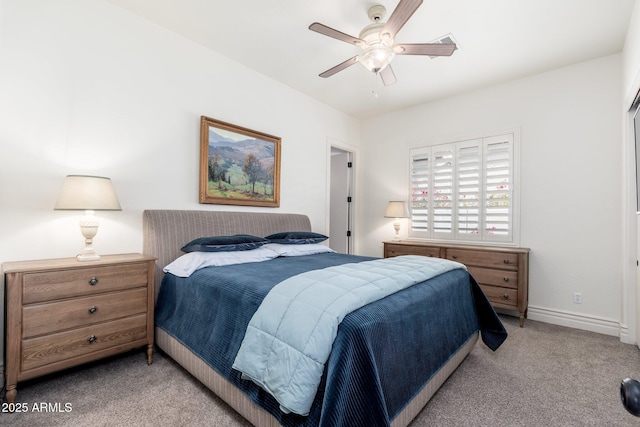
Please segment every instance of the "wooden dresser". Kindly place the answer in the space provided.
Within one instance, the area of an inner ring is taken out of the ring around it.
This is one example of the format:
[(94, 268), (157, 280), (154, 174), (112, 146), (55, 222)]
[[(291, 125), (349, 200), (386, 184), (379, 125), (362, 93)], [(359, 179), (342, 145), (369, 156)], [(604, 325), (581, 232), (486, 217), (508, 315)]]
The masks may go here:
[(419, 255), (449, 259), (464, 264), (480, 286), (494, 307), (509, 310), (517, 310), (520, 315), (520, 327), (524, 326), (524, 320), (527, 316), (528, 302), (528, 263), (529, 249), (525, 248), (447, 244), (439, 244), (427, 242), (401, 241), (397, 242), (384, 242), (384, 258), (402, 255)]
[(151, 365), (154, 339), (154, 258), (137, 254), (103, 255), (99, 261), (80, 262), (73, 258), (55, 259), (4, 263), (5, 284), (6, 342), (5, 358), (7, 403), (14, 403), (17, 393), (16, 387), (18, 382), (143, 346), (147, 346), (147, 363)]

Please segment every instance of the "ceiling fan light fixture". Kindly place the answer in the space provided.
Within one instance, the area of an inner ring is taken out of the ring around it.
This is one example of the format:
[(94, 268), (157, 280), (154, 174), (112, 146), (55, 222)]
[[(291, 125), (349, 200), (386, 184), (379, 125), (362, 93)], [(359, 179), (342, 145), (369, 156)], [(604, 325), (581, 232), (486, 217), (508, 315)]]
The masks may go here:
[(387, 22), (383, 22), (386, 12), (385, 6), (379, 5), (374, 5), (369, 8), (368, 15), (372, 23), (363, 28), (357, 38), (317, 22), (310, 24), (309, 29), (320, 34), (360, 47), (362, 51), (360, 55), (355, 56), (318, 75), (323, 78), (327, 78), (359, 62), (370, 71), (380, 76), (386, 87), (398, 81), (390, 64), (396, 55), (419, 55), (432, 57), (451, 56), (456, 49), (456, 44), (452, 37), (438, 42), (428, 43), (412, 43), (395, 45), (394, 40), (400, 30), (425, 0), (400, 0)]
[(377, 74), (391, 63), (395, 56), (394, 49), (383, 43), (377, 43), (371, 45), (364, 49), (364, 52), (359, 57), (359, 62), (369, 70)]

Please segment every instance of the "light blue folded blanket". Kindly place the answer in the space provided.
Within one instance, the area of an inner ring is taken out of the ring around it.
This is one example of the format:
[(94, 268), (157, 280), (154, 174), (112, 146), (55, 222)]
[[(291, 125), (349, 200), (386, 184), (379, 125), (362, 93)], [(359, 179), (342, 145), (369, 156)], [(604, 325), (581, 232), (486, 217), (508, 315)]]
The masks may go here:
[(349, 313), (365, 305), (413, 285), (457, 268), (465, 268), (463, 264), (438, 258), (409, 255), (341, 265), (303, 273), (285, 280), (274, 287), (267, 295), (250, 321), (244, 338), (233, 365), (234, 369), (242, 372), (244, 378), (252, 380), (273, 396), (278, 401), (283, 412), (307, 415), (313, 401), (340, 322)]

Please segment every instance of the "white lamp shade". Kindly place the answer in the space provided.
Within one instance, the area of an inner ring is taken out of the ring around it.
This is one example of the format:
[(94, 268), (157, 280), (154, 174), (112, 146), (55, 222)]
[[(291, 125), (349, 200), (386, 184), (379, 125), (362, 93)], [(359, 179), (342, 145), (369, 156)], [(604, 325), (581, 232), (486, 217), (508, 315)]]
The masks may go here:
[(64, 182), (54, 209), (59, 210), (122, 210), (116, 194), (110, 179), (105, 177), (78, 175), (68, 175)]
[(409, 213), (406, 202), (402, 201), (389, 201), (384, 216), (390, 218), (409, 218)]

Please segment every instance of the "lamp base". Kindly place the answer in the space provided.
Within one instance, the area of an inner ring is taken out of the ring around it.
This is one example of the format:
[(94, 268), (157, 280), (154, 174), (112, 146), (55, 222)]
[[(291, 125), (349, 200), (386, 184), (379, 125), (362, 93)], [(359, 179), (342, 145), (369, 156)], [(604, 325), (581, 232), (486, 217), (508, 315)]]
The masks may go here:
[(95, 253), (95, 251), (91, 254), (85, 254), (83, 250), (83, 253), (77, 255), (76, 258), (77, 260), (82, 262), (91, 261), (96, 261), (100, 260), (100, 256)]
[(395, 236), (393, 237), (392, 241), (398, 242), (401, 240), (400, 237), (399, 233), (400, 229), (400, 223), (399, 219), (396, 218), (393, 224), (395, 232)]
[(100, 260), (100, 256), (96, 252), (92, 245), (92, 239), (86, 239), (85, 246), (81, 252), (81, 253), (76, 256), (77, 260), (82, 262), (87, 261), (96, 261)]
[(85, 245), (82, 251), (76, 257), (78, 261), (98, 261), (100, 258), (93, 247), (93, 237), (97, 234), (99, 223), (92, 210), (87, 210), (84, 217), (80, 221), (81, 232), (85, 238)]

